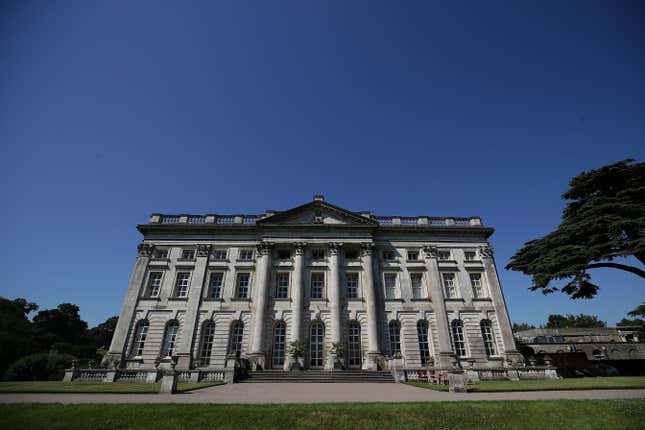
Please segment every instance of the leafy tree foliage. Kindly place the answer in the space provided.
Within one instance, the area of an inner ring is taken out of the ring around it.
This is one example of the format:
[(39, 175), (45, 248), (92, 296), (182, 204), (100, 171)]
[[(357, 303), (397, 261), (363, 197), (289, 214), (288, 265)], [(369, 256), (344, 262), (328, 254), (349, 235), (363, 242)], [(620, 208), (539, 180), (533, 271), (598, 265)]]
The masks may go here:
[(628, 313), (629, 316), (638, 317), (645, 317), (645, 303), (642, 303), (636, 308)]
[(606, 327), (606, 322), (598, 319), (598, 317), (594, 315), (587, 315), (583, 314), (575, 315), (569, 314), (565, 316), (557, 314), (550, 314), (546, 324), (546, 328), (583, 328)]
[(91, 343), (98, 348), (108, 349), (110, 345), (113, 335), (115, 331), (118, 320), (118, 316), (114, 316), (109, 318), (104, 322), (93, 328), (89, 330), (89, 335), (91, 339)]
[[(561, 196), (569, 202), (563, 211), (561, 223), (556, 230), (541, 238), (527, 242), (511, 259), (506, 268), (532, 276), (531, 291), (540, 290), (545, 294), (560, 290), (574, 299), (595, 297), (599, 287), (591, 282), (590, 269), (601, 268), (612, 268), (627, 271), (645, 279), (645, 270), (639, 267), (613, 262), (616, 258), (633, 256), (645, 266), (645, 163), (636, 163), (630, 159), (579, 174), (571, 180), (569, 190)], [(561, 289), (552, 285), (553, 280), (569, 280)]]
[(513, 323), (512, 327), (512, 331), (515, 333), (536, 328), (535, 326), (527, 323)]
[(19, 299), (12, 301), (0, 296), (0, 375), (4, 374), (10, 364), (22, 356), (29, 354), (33, 352), (32, 345), (33, 336), (31, 324), (26, 315), (25, 307), (16, 301), (25, 299)]
[(11, 365), (5, 374), (4, 380), (62, 380), (64, 369), (70, 367), (74, 356), (53, 352), (41, 353), (28, 355), (18, 360)]

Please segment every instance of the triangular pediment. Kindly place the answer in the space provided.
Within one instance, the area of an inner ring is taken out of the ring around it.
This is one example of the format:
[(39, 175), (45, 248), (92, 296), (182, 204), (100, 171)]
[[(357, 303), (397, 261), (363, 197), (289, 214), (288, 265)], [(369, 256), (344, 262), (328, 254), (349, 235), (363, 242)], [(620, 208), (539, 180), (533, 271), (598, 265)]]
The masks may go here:
[(363, 226), (378, 225), (376, 221), (351, 211), (339, 207), (323, 201), (315, 201), (281, 212), (258, 221), (258, 224), (273, 225), (351, 225)]

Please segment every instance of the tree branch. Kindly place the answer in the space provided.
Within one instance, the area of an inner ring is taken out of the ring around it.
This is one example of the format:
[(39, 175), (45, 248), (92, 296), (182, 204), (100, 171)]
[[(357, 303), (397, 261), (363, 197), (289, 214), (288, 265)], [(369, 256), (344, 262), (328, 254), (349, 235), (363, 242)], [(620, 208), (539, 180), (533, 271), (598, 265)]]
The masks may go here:
[(645, 279), (645, 271), (635, 267), (618, 263), (606, 262), (603, 263), (595, 263), (587, 265), (585, 269), (602, 268), (604, 267), (620, 269), (637, 275)]

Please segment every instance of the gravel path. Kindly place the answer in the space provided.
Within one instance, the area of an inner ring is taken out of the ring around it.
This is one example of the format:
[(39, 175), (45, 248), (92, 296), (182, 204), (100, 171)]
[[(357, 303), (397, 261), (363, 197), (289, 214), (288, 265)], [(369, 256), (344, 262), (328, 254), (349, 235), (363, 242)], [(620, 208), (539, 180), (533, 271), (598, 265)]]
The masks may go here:
[(248, 404), (267, 403), (320, 403), (343, 402), (406, 402), (484, 400), (539, 400), (562, 399), (608, 399), (645, 398), (645, 390), (595, 390), (561, 391), (510, 392), (502, 393), (465, 393), (455, 394), (414, 387), (403, 384), (342, 383), (270, 383), (255, 384), (244, 383), (211, 387), (187, 393), (172, 395), (146, 394), (18, 394), (4, 393), (0, 394), (0, 403), (244, 403)]

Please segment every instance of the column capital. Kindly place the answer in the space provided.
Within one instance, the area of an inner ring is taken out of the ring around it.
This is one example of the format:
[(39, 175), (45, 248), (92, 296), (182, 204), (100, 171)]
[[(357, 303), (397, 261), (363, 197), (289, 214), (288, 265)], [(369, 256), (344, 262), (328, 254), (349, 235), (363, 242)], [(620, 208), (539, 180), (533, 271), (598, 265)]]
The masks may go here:
[(376, 248), (374, 244), (372, 243), (361, 243), (361, 255), (365, 256), (369, 256), (372, 255)]
[(142, 242), (137, 246), (138, 256), (144, 257), (148, 257), (151, 256), (154, 250), (154, 245)]
[(423, 248), (424, 253), (426, 258), (437, 258), (438, 256), (438, 249), (436, 246), (426, 245)]
[(302, 255), (307, 244), (306, 242), (298, 242), (294, 244), (295, 255)]
[(268, 242), (259, 242), (261, 243), (257, 244), (257, 248), (259, 255), (269, 255), (271, 252), (273, 248), (273, 244)]
[(211, 251), (212, 247), (212, 245), (206, 244), (200, 244), (198, 245), (197, 246), (197, 255), (200, 257), (208, 257)]
[(479, 248), (479, 252), (482, 258), (492, 258), (493, 256), (494, 251), (493, 247), (489, 246), (482, 246)]
[(341, 247), (342, 249), (343, 243), (339, 242), (330, 242), (328, 246), (329, 246), (331, 256), (332, 255), (338, 255), (340, 252)]

